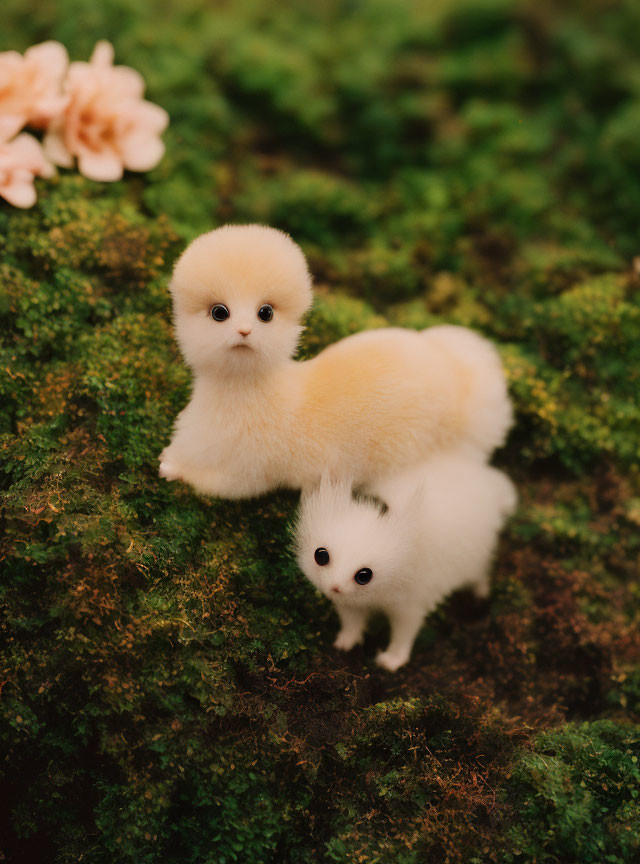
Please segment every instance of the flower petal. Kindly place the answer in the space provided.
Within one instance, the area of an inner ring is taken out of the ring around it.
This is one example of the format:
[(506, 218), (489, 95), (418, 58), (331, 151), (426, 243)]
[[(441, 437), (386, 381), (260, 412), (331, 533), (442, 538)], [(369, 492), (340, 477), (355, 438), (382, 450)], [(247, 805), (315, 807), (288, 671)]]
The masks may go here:
[(9, 51), (0, 52), (0, 66), (4, 67), (7, 66), (11, 68), (15, 68), (15, 66), (22, 63), (22, 56), (16, 50), (7, 50)]
[(21, 208), (28, 208), (35, 204), (37, 197), (35, 188), (33, 184), (33, 176), (29, 174), (29, 179), (19, 178), (13, 178), (6, 184), (0, 186), (0, 196), (4, 197), (8, 202), (14, 206)]
[(94, 66), (105, 67), (113, 66), (114, 54), (114, 49), (112, 44), (106, 40), (101, 40), (95, 44), (89, 63)]
[(124, 165), (128, 170), (137, 171), (147, 171), (156, 166), (164, 154), (165, 150), (164, 144), (159, 138), (142, 132), (128, 137), (121, 147), (121, 151)]
[(112, 182), (121, 179), (123, 172), (123, 165), (121, 157), (112, 150), (106, 149), (99, 152), (85, 150), (78, 155), (78, 166), (81, 173), (88, 178), (94, 180), (104, 182)]
[(59, 166), (69, 168), (73, 167), (73, 158), (66, 146), (62, 135), (57, 131), (49, 131), (45, 136), (43, 143), (43, 147), (45, 155), (50, 161)]
[(29, 134), (23, 133), (4, 146), (5, 153), (9, 156), (12, 166), (12, 177), (36, 174), (45, 177), (50, 177), (55, 173), (55, 169), (46, 159), (39, 141)]
[(0, 143), (8, 141), (21, 130), (26, 123), (27, 119), (25, 115), (10, 114), (0, 115)]
[(43, 43), (33, 46), (26, 51), (24, 56), (26, 60), (33, 61), (48, 78), (62, 80), (66, 71), (69, 61), (66, 48), (59, 42), (50, 40)]
[(158, 134), (164, 131), (169, 123), (169, 115), (166, 110), (159, 106), (148, 101), (143, 101), (137, 105), (137, 122), (141, 127)]
[(129, 99), (140, 99), (144, 93), (145, 83), (142, 75), (132, 68), (125, 66), (116, 66), (110, 71), (111, 79), (111, 87), (123, 96)]
[(63, 113), (69, 102), (70, 97), (65, 95), (59, 95), (45, 97), (36, 101), (33, 106), (29, 116), (29, 125), (39, 128), (45, 128), (54, 118)]

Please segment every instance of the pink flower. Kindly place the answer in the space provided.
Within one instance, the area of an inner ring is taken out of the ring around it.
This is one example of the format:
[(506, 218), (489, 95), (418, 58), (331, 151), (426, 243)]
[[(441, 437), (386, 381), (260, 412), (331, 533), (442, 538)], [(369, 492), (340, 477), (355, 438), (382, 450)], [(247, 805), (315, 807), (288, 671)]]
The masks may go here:
[(54, 116), (63, 111), (68, 100), (62, 93), (62, 83), (68, 67), (68, 55), (63, 45), (54, 41), (48, 41), (28, 49), (23, 56), (13, 50), (0, 53), (0, 141), (5, 140), (13, 136), (28, 123), (36, 127), (46, 126)]
[(143, 99), (144, 82), (140, 74), (128, 67), (113, 65), (113, 46), (102, 40), (95, 47), (89, 63), (75, 62), (70, 65), (64, 90), (70, 99), (62, 114), (52, 122), (44, 141), (45, 152), (54, 163), (66, 167), (73, 166), (73, 157), (77, 157), (80, 172), (91, 179), (101, 181), (114, 181), (122, 178), (123, 170), (148, 171), (158, 163), (165, 151), (160, 136), (168, 124), (168, 114), (162, 108)]
[(34, 185), (34, 176), (51, 177), (55, 172), (54, 167), (45, 159), (41, 146), (37, 140), (27, 133), (22, 133), (11, 141), (0, 143), (0, 196), (4, 197), (9, 203), (16, 207), (27, 208), (33, 206), (36, 200), (36, 193)]

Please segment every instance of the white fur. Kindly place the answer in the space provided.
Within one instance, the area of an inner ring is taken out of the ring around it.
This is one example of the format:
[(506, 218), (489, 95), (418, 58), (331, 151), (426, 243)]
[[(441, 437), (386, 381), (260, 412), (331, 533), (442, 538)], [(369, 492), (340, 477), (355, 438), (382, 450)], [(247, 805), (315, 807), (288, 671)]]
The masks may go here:
[[(484, 460), (503, 441), (513, 417), (498, 353), (489, 342), (468, 329), (450, 326), (434, 327), (421, 333), (395, 328), (360, 333), (333, 344), (310, 361), (296, 362), (292, 358), (301, 329), (301, 319), (311, 302), (311, 283), (303, 253), (287, 235), (261, 225), (225, 226), (195, 239), (178, 261), (171, 284), (176, 332), (184, 357), (194, 372), (192, 399), (177, 419), (172, 440), (161, 456), (160, 475), (170, 480), (181, 478), (201, 492), (228, 498), (252, 497), (280, 487), (311, 489), (326, 471), (336, 479), (348, 473), (356, 483), (370, 483), (389, 472), (422, 461), (435, 451), (466, 448)], [(209, 312), (216, 303), (225, 303), (232, 315), (224, 322), (213, 321)], [(275, 308), (272, 322), (259, 322), (256, 311), (266, 302)]]
[[(391, 634), (388, 648), (377, 656), (377, 663), (392, 671), (406, 663), (423, 619), (453, 590), (469, 586), (481, 597), (489, 594), (488, 572), (502, 525), (516, 507), (517, 498), (514, 486), (505, 474), (467, 455), (439, 455), (417, 467), (374, 484), (374, 494), (389, 507), (385, 513), (372, 500), (353, 499), (350, 482), (323, 481), (313, 492), (303, 494), (296, 526), (294, 543), (299, 564), (306, 577), (335, 604), (342, 626), (334, 645), (347, 651), (362, 640), (367, 618), (373, 610), (383, 611), (390, 618)], [(372, 569), (373, 577), (367, 585), (358, 585), (353, 576), (364, 567)], [(329, 563), (320, 567), (313, 558), (317, 547), (324, 547), (330, 555)]]

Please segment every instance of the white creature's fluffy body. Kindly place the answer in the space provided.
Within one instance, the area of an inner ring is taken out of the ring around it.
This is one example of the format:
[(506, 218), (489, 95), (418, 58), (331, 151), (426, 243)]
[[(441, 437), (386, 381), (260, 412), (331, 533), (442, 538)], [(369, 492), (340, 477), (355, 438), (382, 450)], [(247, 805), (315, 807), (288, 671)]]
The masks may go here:
[[(176, 332), (184, 357), (195, 373), (191, 400), (177, 419), (172, 440), (161, 456), (160, 474), (170, 480), (180, 477), (202, 493), (231, 498), (252, 497), (280, 487), (311, 489), (325, 472), (336, 479), (349, 474), (356, 483), (369, 484), (393, 470), (422, 461), (435, 451), (464, 448), (484, 459), (503, 442), (513, 417), (500, 360), (492, 344), (468, 329), (448, 325), (419, 332), (394, 328), (359, 333), (333, 344), (311, 360), (297, 363), (292, 358), (301, 329), (300, 322), (312, 299), (310, 278), (302, 251), (286, 234), (260, 225), (225, 226), (195, 239), (178, 261), (171, 284)], [(222, 322), (211, 319), (214, 305), (225, 304), (230, 316)], [(261, 322), (256, 313), (265, 302), (273, 307), (273, 320)]]
[[(507, 517), (515, 510), (517, 498), (514, 486), (504, 473), (468, 455), (438, 455), (417, 467), (389, 477), (374, 486), (375, 495), (389, 507), (384, 513), (373, 501), (353, 499), (350, 483), (324, 481), (311, 493), (303, 494), (295, 531), (295, 546), (299, 565), (309, 580), (335, 604), (342, 627), (335, 644), (346, 651), (361, 641), (368, 616), (373, 611), (384, 611), (391, 623), (390, 646), (376, 658), (381, 665), (393, 671), (406, 662), (423, 619), (453, 590), (470, 586), (480, 597), (489, 595), (489, 570), (499, 533)], [(368, 584), (357, 584), (354, 576), (365, 567), (373, 574)], [(316, 549), (326, 549), (329, 561), (321, 566), (315, 559)]]

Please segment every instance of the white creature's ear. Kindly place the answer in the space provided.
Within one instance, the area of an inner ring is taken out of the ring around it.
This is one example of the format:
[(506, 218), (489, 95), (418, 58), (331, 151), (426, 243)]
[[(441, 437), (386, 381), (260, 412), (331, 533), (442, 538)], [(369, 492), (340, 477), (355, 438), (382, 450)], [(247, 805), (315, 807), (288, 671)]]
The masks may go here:
[(414, 522), (421, 512), (425, 489), (424, 479), (420, 478), (416, 483), (406, 489), (406, 496), (394, 508), (389, 508), (386, 515), (396, 520), (404, 525), (408, 525)]
[(320, 499), (325, 502), (334, 502), (336, 505), (340, 503), (351, 502), (353, 495), (353, 479), (348, 476), (340, 477), (328, 471), (322, 475), (319, 485), (315, 488)]
[(335, 510), (343, 508), (352, 501), (352, 485), (350, 480), (336, 480), (327, 474), (323, 474), (319, 482), (314, 486), (303, 489), (301, 493), (299, 509), (299, 516), (312, 524), (321, 518), (325, 518), (331, 515)]
[(299, 558), (313, 541), (319, 526), (332, 519), (335, 513), (339, 513), (345, 510), (352, 502), (352, 484), (350, 479), (335, 480), (326, 472), (316, 485), (304, 488), (301, 493), (299, 506), (293, 521), (292, 530), (294, 549)]
[(299, 502), (299, 507), (301, 508), (310, 501), (312, 497), (316, 494), (318, 487), (304, 487), (301, 491)]
[(336, 493), (351, 498), (353, 493), (354, 485), (354, 478), (348, 474), (339, 477), (333, 476), (328, 478), (335, 489)]

